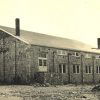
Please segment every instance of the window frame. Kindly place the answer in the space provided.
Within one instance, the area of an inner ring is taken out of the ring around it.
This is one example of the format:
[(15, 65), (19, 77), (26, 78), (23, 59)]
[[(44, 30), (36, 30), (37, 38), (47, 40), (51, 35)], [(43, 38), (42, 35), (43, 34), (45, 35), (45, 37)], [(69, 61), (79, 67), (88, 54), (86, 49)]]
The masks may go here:
[(65, 50), (57, 50), (57, 54), (59, 55), (63, 55), (67, 56), (68, 54), (69, 53)]
[(99, 74), (100, 74), (100, 66), (96, 66), (96, 73)]
[[(74, 51), (73, 56), (78, 57), (82, 56), (81, 55), (80, 52), (75, 52)], [(78, 54), (78, 55), (77, 56), (77, 54)]]
[(78, 64), (73, 64), (73, 74), (80, 74), (80, 65)]
[[(47, 67), (47, 53), (42, 52), (44, 53), (39, 53), (38, 62), (38, 66), (39, 66), (43, 66), (44, 68), (44, 66)], [(40, 61), (39, 63), (40, 59), (42, 62), (42, 64), (40, 65)], [(45, 54), (45, 56), (42, 56), (42, 54)], [(45, 60), (45, 64), (44, 62)], [(41, 55), (41, 56), (40, 57), (40, 55)]]
[(43, 58), (39, 57), (38, 60), (38, 66), (40, 66), (39, 63), (40, 63), (39, 60), (42, 60), (42, 66), (44, 66), (44, 61), (46, 61), (46, 67), (47, 65), (47, 58)]
[[(61, 74), (66, 73), (66, 64), (59, 64), (59, 73), (63, 73)], [(65, 69), (65, 70), (64, 71), (64, 69)]]
[(87, 53), (85, 54), (85, 58), (89, 59), (87, 58), (92, 58), (92, 55)]
[(88, 65), (86, 65), (85, 68), (85, 73), (88, 74), (92, 74), (92, 66)]
[(96, 55), (95, 58), (96, 59), (100, 59), (100, 55)]

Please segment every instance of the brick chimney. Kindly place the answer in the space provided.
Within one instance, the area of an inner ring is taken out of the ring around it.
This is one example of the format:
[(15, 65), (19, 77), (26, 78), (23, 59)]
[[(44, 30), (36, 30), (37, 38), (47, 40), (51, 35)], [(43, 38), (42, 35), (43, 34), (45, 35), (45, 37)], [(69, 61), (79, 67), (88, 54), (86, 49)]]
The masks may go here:
[(100, 38), (97, 38), (97, 41), (98, 49), (100, 49)]
[(16, 34), (14, 35), (19, 36), (20, 36), (20, 20), (21, 19), (17, 18), (15, 20), (15, 25), (16, 29), (14, 30), (16, 30)]

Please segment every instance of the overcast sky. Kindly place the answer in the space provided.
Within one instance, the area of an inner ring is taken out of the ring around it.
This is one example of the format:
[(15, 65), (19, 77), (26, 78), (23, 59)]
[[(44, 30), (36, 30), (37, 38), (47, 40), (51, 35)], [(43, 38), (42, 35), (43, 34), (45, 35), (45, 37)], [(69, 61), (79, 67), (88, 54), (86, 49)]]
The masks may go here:
[(15, 21), (14, 21), (16, 17), (20, 18), (21, 24), (21, 29), (38, 32), (46, 34), (54, 35), (62, 37), (70, 38), (72, 39), (79, 40), (88, 44), (94, 45), (96, 47), (97, 42), (96, 38), (99, 37), (100, 37), (100, 0), (0, 0), (0, 25), (8, 26), (11, 27), (15, 27)]

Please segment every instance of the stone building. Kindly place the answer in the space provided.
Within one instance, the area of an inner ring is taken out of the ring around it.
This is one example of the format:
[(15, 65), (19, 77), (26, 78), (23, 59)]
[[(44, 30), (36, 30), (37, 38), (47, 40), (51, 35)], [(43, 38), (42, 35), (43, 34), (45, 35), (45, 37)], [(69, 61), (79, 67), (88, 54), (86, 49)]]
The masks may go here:
[[(84, 83), (96, 83), (100, 82), (100, 50), (96, 49), (94, 49), (90, 46), (81, 42), (74, 40), (63, 38), (47, 35), (28, 31), (22, 30), (20, 30), (19, 19), (16, 19), (16, 29), (8, 27), (2, 26), (0, 26), (0, 81), (2, 82), (11, 83), (15, 82), (16, 83), (32, 83), (37, 82), (42, 83), (46, 82), (52, 84), (62, 84), (73, 83), (77, 84)], [(99, 46), (99, 41), (100, 39), (98, 39), (98, 48)]]

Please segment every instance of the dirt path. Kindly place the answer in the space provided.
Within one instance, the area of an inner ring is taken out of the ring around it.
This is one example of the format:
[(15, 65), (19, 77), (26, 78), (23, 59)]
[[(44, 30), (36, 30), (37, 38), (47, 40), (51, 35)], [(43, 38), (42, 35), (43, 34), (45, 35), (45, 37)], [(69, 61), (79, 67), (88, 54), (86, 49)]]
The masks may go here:
[(44, 87), (36, 87), (32, 86), (18, 85), (11, 85), (7, 86), (0, 86), (0, 100), (99, 100), (98, 96), (94, 93), (91, 92), (91, 90), (93, 86), (87, 85), (81, 86), (83, 85), (77, 85), (79, 86), (72, 85), (58, 86), (54, 87), (56, 86)]

